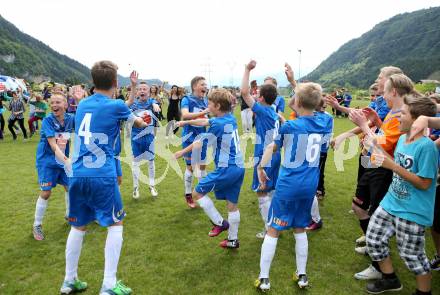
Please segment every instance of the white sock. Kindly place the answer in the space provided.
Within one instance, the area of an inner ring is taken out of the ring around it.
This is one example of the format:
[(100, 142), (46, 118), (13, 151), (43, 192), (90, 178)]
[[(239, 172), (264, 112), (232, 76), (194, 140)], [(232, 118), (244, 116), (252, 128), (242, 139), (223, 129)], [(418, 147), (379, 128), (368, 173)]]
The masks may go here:
[(108, 226), (108, 231), (105, 248), (105, 264), (103, 284), (104, 288), (109, 289), (114, 288), (116, 284), (116, 276), (118, 264), (119, 259), (122, 246), (123, 238), (123, 226)]
[(68, 217), (69, 215), (70, 202), (69, 199), (69, 193), (67, 192), (65, 192), (65, 203), (66, 209), (65, 216)]
[(184, 179), (185, 193), (186, 194), (191, 194), (192, 192), (192, 191), (193, 173), (187, 168), (185, 171)]
[(65, 253), (66, 259), (66, 268), (65, 281), (72, 281), (79, 276), (77, 276), (78, 263), (81, 252), (82, 245), (84, 236), (86, 231), (81, 231), (73, 227), (72, 226), (67, 240)]
[(269, 278), (269, 274), (270, 268), (273, 258), (274, 257), (278, 238), (275, 238), (270, 236), (266, 234), (263, 243), (261, 247), (260, 268), (260, 273), (259, 278)]
[(208, 173), (207, 172), (206, 170), (200, 170), (200, 178), (202, 178), (206, 177)]
[(312, 220), (316, 223), (317, 223), (321, 220), (321, 216), (320, 216), (318, 200), (316, 196), (315, 195), (313, 202), (311, 210), (311, 214)]
[(149, 180), (149, 184), (150, 186), (154, 186), (155, 184), (155, 161), (153, 160), (151, 160), (149, 161), (148, 162)]
[(268, 215), (271, 202), (271, 198), (268, 196), (266, 195), (258, 198), (259, 202), (259, 210), (265, 226), (265, 227), (267, 231), (267, 227)]
[(308, 254), (308, 242), (307, 235), (304, 231), (304, 233), (295, 233), (294, 235), (296, 242), (295, 246), (296, 262), (297, 270), (298, 274), (306, 274), (306, 269)]
[(34, 225), (35, 226), (41, 225), (43, 220), (48, 203), (48, 200), (43, 199), (40, 195), (38, 199), (37, 198), (35, 214)]
[(134, 161), (133, 161), (132, 165), (133, 183), (133, 187), (138, 187), (139, 185), (140, 167), (140, 162)]
[(213, 223), (220, 226), (223, 222), (223, 219), (221, 215), (215, 207), (213, 201), (206, 195), (196, 201), (202, 209), (203, 207), (203, 209), (205, 213), (210, 219)]
[(234, 240), (238, 239), (238, 230), (240, 222), (240, 213), (238, 209), (237, 211), (231, 212), (228, 213), (228, 220), (229, 224), (228, 235), (228, 239), (230, 240)]

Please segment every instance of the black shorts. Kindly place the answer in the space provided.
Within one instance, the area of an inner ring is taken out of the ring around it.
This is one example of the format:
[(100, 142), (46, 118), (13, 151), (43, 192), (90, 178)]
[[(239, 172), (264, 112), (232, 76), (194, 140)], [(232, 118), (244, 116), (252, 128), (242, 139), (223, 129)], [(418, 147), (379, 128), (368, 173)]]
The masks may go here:
[(361, 208), (368, 211), (369, 215), (371, 216), (377, 208), (384, 197), (388, 191), (389, 186), (392, 181), (393, 171), (380, 167), (378, 168), (370, 168), (366, 169), (358, 181), (356, 192), (353, 202), (357, 204)]
[(436, 190), (435, 202), (434, 211), (434, 216), (432, 228), (434, 230), (438, 233), (440, 233), (440, 185), (437, 185)]

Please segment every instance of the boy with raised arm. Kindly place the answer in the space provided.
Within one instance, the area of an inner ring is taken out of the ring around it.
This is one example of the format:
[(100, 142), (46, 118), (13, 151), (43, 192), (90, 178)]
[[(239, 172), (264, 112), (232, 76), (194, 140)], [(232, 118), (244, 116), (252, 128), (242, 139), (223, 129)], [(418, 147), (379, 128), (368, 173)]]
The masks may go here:
[(256, 67), (256, 61), (252, 60), (245, 66), (241, 89), (241, 95), (246, 103), (255, 115), (256, 141), (254, 151), (254, 169), (252, 186), (252, 190), (256, 192), (258, 198), (259, 210), (265, 227), (262, 232), (257, 233), (257, 238), (263, 239), (267, 230), (267, 221), (271, 199), (270, 192), (275, 189), (279, 171), (281, 157), (279, 152), (274, 153), (270, 162), (264, 169), (270, 180), (266, 184), (264, 189), (261, 188), (258, 180), (257, 167), (260, 163), (265, 148), (272, 143), (278, 134), (280, 123), (278, 115), (272, 106), (277, 96), (277, 89), (271, 84), (265, 84), (260, 87), (260, 95), (256, 102), (249, 92), (249, 80), (250, 72)]
[[(221, 242), (220, 246), (224, 248), (239, 248), (238, 231), (240, 220), (240, 213), (238, 207), (238, 200), (244, 177), (243, 158), (240, 149), (239, 137), (236, 120), (232, 113), (232, 98), (229, 92), (224, 89), (216, 89), (208, 94), (208, 107), (209, 111), (214, 117), (210, 119), (198, 119), (186, 121), (181, 121), (178, 123), (179, 127), (190, 124), (194, 126), (209, 126), (207, 133), (182, 150), (176, 153), (174, 157), (179, 158), (190, 152), (195, 148), (201, 149), (203, 139), (207, 138), (210, 145), (213, 145), (214, 151), (214, 156), (215, 170), (209, 173), (206, 177), (202, 178), (194, 190), (193, 195), (199, 205), (210, 219), (214, 226), (209, 233), (210, 238), (217, 236), (223, 231), (228, 230), (228, 238)], [(226, 200), (228, 212), (228, 220), (224, 220), (207, 194), (213, 191), (217, 200)]]

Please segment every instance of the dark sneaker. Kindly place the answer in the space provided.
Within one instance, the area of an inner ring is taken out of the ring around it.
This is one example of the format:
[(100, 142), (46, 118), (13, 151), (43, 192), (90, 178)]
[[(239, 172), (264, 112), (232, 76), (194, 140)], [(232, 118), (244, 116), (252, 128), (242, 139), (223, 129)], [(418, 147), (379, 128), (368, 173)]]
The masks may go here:
[(259, 278), (261, 279), (257, 279), (254, 284), (257, 289), (263, 292), (269, 291), (270, 289), (270, 283), (269, 278)]
[(192, 197), (192, 194), (186, 194), (185, 197), (187, 205), (192, 209), (196, 208), (196, 205)]
[(33, 233), (34, 239), (39, 241), (44, 240), (44, 233), (42, 229), (42, 226), (40, 225), (36, 226), (34, 226), (33, 229)]
[(221, 226), (217, 225), (214, 225), (214, 226), (209, 233), (209, 236), (212, 237), (218, 236), (220, 233), (229, 229), (229, 224), (227, 220), (223, 220), (223, 222)]
[(220, 247), (225, 248), (234, 249), (239, 248), (239, 243), (238, 239), (234, 240), (230, 240), (226, 239), (220, 243)]
[(296, 281), (300, 289), (305, 288), (309, 286), (308, 278), (306, 274), (298, 274), (296, 271), (293, 277), (294, 281)]
[(380, 294), (384, 292), (393, 292), (402, 290), (403, 287), (398, 278), (390, 279), (386, 279), (382, 278), (374, 282), (368, 283), (366, 288), (368, 293), (373, 294)]
[(322, 218), (320, 221), (316, 223), (317, 222), (312, 221), (309, 226), (308, 225), (305, 229), (308, 231), (314, 231), (319, 229), (322, 228), (323, 224)]
[(439, 271), (440, 269), (440, 257), (439, 255), (435, 255), (433, 259), (430, 262), (431, 269), (435, 271)]

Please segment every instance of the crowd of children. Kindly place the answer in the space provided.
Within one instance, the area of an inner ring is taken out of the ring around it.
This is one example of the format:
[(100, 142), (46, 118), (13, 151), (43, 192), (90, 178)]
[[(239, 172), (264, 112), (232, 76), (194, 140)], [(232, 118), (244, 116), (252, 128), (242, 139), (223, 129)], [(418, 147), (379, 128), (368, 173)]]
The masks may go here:
[[(286, 77), (294, 89), (294, 97), (287, 103), (295, 116), (287, 121), (284, 116), (285, 99), (277, 93), (277, 80), (268, 76), (260, 87), (249, 78), (257, 63), (252, 60), (245, 66), (240, 93), (244, 133), (250, 134), (255, 126), (255, 138), (252, 188), (258, 199), (258, 209), (265, 227), (256, 236), (263, 239), (260, 256), (260, 272), (254, 286), (263, 292), (271, 289), (269, 274), (280, 232), (289, 229), (294, 229), (296, 265), (294, 276), (300, 289), (309, 286), (307, 266), (309, 244), (306, 232), (323, 227), (317, 201), (325, 197), (324, 173), (329, 145), (337, 149), (346, 138), (360, 135), (362, 146), (359, 162), (357, 184), (351, 207), (358, 218), (362, 236), (356, 240), (355, 252), (370, 256), (372, 264), (353, 276), (360, 280), (371, 280), (366, 287), (368, 293), (375, 294), (403, 289), (390, 259), (389, 239), (396, 235), (398, 251), (409, 270), (415, 274), (417, 285), (416, 294), (431, 294), (431, 270), (440, 270), (440, 205), (437, 182), (440, 119), (437, 115), (439, 99), (436, 95), (426, 97), (415, 90), (412, 81), (399, 68), (391, 66), (382, 68), (375, 83), (370, 88), (372, 101), (368, 107), (360, 109), (351, 108), (349, 103), (341, 103), (336, 96), (323, 94), (320, 84), (309, 82), (296, 84), (291, 67), (285, 64)], [(66, 276), (60, 290), (63, 295), (87, 289), (87, 283), (78, 279), (77, 268), (87, 224), (94, 221), (108, 229), (105, 251), (105, 265), (101, 295), (131, 294), (131, 289), (115, 279), (122, 243), (123, 220), (125, 213), (119, 190), (122, 173), (118, 157), (121, 151), (121, 130), (130, 138), (132, 151), (133, 198), (139, 198), (141, 163), (148, 162), (148, 182), (151, 195), (157, 198), (158, 192), (155, 186), (155, 142), (158, 123), (162, 118), (163, 95), (158, 86), (151, 87), (144, 82), (138, 82), (138, 73), (132, 72), (130, 89), (127, 100), (116, 99), (120, 93), (117, 88), (117, 66), (108, 60), (95, 63), (91, 71), (94, 84), (93, 92), (89, 97), (81, 86), (72, 87), (69, 92), (52, 91), (49, 102), (50, 115), (46, 115), (47, 106), (42, 95), (34, 94), (29, 102), (33, 107), (28, 123), (31, 136), (36, 132), (36, 121), (42, 120), (36, 159), (40, 192), (36, 204), (33, 233), (36, 240), (44, 240), (42, 224), (52, 188), (59, 184), (65, 187), (66, 218), (72, 226), (66, 244)], [(191, 93), (183, 96), (176, 85), (171, 88), (168, 121), (178, 121), (167, 126), (167, 135), (182, 127), (182, 150), (175, 153), (174, 158), (185, 158), (184, 195), (189, 208), (201, 207), (213, 225), (209, 237), (215, 237), (228, 230), (228, 237), (220, 243), (221, 248), (239, 249), (238, 231), (241, 219), (238, 203), (245, 172), (236, 119), (232, 113), (236, 103), (235, 93), (222, 88), (209, 90), (204, 78), (196, 75), (191, 82)], [(15, 140), (14, 124), (17, 120), (26, 139), (27, 135), (24, 125), (25, 102), (13, 91), (9, 108), (12, 114), (7, 125)], [(357, 127), (332, 138), (333, 116), (324, 111), (327, 105), (346, 115)], [(433, 260), (429, 261), (425, 252), (425, 229), (430, 226), (437, 253)], [(224, 219), (209, 196), (212, 191), (217, 199), (226, 201), (228, 216)], [(207, 148), (212, 146), (215, 169), (206, 173)], [(69, 156), (71, 133), (75, 136), (74, 153)], [(194, 187), (194, 176), (200, 179)]]

